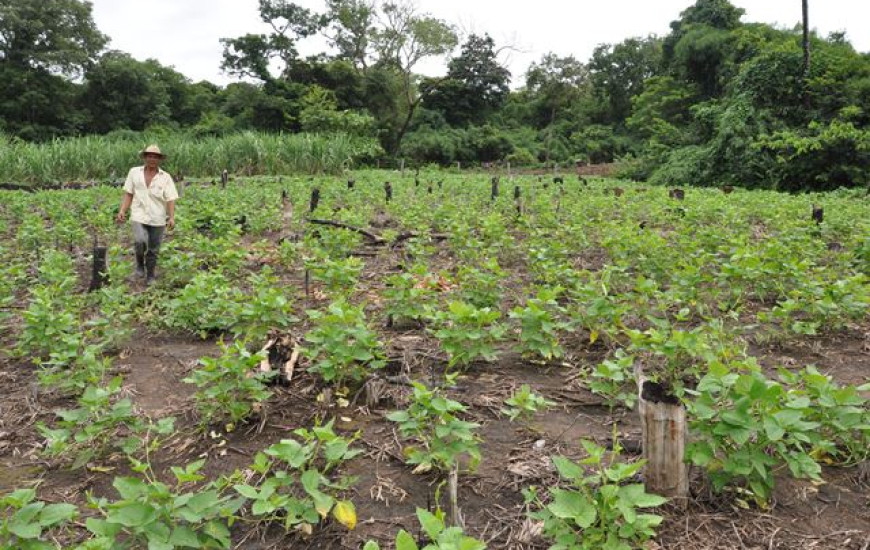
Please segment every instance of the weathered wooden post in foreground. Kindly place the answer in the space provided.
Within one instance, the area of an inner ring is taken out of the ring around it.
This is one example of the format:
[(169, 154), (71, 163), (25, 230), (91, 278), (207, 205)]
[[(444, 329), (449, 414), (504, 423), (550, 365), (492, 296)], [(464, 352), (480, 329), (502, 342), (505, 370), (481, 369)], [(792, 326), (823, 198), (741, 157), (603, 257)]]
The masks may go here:
[(677, 397), (667, 394), (662, 385), (646, 379), (641, 368), (636, 366), (636, 375), (639, 391), (638, 407), (642, 429), (642, 445), (643, 457), (646, 461), (643, 471), (644, 484), (649, 492), (674, 499), (677, 504), (683, 506), (687, 503), (688, 492), (688, 467), (684, 460), (687, 435), (686, 410)]
[(223, 189), (225, 188), (227, 183), (228, 183), (228, 178), (229, 174), (227, 169), (224, 169), (221, 174), (221, 188)]
[(491, 200), (494, 201), (497, 199), (499, 192), (499, 176), (493, 176), (491, 180)]
[(391, 202), (392, 198), (392, 188), (391, 183), (388, 181), (384, 183), (385, 198), (387, 203)]

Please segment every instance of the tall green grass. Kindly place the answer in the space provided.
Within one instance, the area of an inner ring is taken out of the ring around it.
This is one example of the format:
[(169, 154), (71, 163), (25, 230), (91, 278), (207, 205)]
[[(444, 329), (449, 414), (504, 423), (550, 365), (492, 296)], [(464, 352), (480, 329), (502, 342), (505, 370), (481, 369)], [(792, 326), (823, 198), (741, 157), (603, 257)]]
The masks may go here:
[(224, 169), (234, 174), (253, 175), (257, 174), (336, 173), (381, 152), (375, 140), (344, 135), (278, 134), (245, 132), (221, 137), (193, 137), (182, 133), (119, 138), (99, 136), (60, 139), (45, 143), (35, 144), (0, 137), (0, 177), (4, 182), (21, 183), (53, 183), (75, 181), (118, 181), (125, 177), (130, 167), (140, 163), (138, 152), (148, 144), (157, 143), (168, 156), (162, 166), (173, 173), (181, 172), (187, 177), (214, 177)]

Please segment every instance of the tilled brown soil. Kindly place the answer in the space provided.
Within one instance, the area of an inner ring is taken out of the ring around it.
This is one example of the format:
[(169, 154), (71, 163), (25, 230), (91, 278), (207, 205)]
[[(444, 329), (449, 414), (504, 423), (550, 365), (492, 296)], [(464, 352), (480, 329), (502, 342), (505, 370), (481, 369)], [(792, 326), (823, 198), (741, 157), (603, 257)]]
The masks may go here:
[[(389, 386), (378, 406), (367, 408), (357, 403), (344, 409), (315, 399), (322, 388), (311, 376), (300, 372), (289, 387), (277, 387), (261, 418), (228, 434), (216, 431), (207, 436), (196, 430), (191, 387), (181, 382), (201, 357), (219, 352), (215, 342), (147, 334), (143, 329), (116, 362), (118, 372), (125, 375), (125, 389), (142, 413), (154, 417), (177, 416), (179, 432), (153, 460), (157, 473), (166, 474), (169, 467), (205, 457), (208, 477), (229, 473), (250, 463), (255, 453), (300, 427), (311, 426), (315, 419), (337, 417), (336, 429), (349, 435), (359, 430), (362, 453), (347, 466), (348, 473), (359, 477), (350, 495), (357, 507), (360, 524), (351, 532), (329, 523), (309, 537), (240, 523), (233, 532), (239, 548), (359, 548), (368, 538), (388, 542), (400, 527), (416, 533), (415, 507), (433, 507), (439, 480), (434, 474), (414, 475), (403, 462), (396, 427), (383, 416), (406, 399), (409, 388), (400, 384)], [(546, 487), (557, 479), (548, 457), (558, 453), (579, 458), (579, 438), (590, 438), (607, 443), (615, 426), (625, 440), (639, 440), (639, 422), (633, 412), (611, 412), (579, 384), (574, 367), (593, 364), (605, 351), (594, 349), (571, 352), (565, 364), (541, 365), (507, 354), (498, 363), (474, 365), (450, 392), (452, 397), (469, 405), (470, 417), (479, 423), (483, 461), (473, 474), (462, 476), (459, 493), (468, 533), (488, 542), (490, 548), (545, 548), (534, 522), (528, 520), (520, 489), (532, 485)], [(664, 548), (731, 548), (764, 549), (828, 548), (863, 550), (870, 547), (870, 499), (861, 467), (825, 469), (825, 486), (782, 476), (776, 488), (773, 508), (767, 511), (741, 509), (725, 498), (709, 494), (697, 472), (693, 484), (694, 497), (686, 510), (665, 507), (666, 520), (656, 544)], [(72, 404), (38, 391), (32, 367), (6, 359), (0, 370), (6, 391), (0, 410), (0, 492), (38, 483), (40, 499), (85, 504), (85, 491), (115, 499), (111, 478), (129, 471), (121, 456), (112, 457), (95, 470), (67, 471), (39, 457), (40, 440), (34, 423), (52, 420), (52, 410)], [(866, 357), (856, 353), (866, 342), (860, 330), (814, 339), (805, 351), (801, 345), (766, 351), (763, 362), (789, 364), (782, 357), (791, 357), (796, 364), (812, 363), (846, 382), (866, 381)], [(559, 406), (537, 414), (530, 422), (510, 422), (498, 412), (507, 396), (524, 382)], [(423, 377), (444, 367), (429, 356), (427, 337), (420, 332), (390, 333), (392, 353), (402, 352), (411, 359), (412, 374)]]

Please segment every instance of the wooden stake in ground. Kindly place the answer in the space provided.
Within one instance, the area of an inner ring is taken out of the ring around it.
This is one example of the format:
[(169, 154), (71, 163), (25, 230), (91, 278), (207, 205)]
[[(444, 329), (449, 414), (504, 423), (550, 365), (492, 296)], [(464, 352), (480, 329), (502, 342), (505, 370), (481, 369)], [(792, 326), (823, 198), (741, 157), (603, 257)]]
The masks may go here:
[(320, 189), (316, 187), (311, 190), (310, 205), (309, 213), (313, 213), (317, 208), (319, 203), (320, 197)]
[(646, 461), (643, 472), (646, 488), (649, 492), (674, 499), (677, 504), (685, 505), (688, 497), (688, 469), (684, 460), (687, 431), (686, 410), (677, 398), (666, 393), (661, 385), (645, 379), (641, 370), (637, 369), (637, 378), (639, 393), (639, 411), (642, 428), (642, 445), (643, 457)]
[(385, 198), (387, 203), (391, 202), (392, 198), (392, 188), (391, 183), (388, 181), (384, 183)]
[(225, 188), (227, 183), (228, 183), (228, 178), (229, 174), (227, 169), (224, 169), (221, 174), (221, 189)]
[(491, 180), (491, 200), (494, 201), (496, 200), (499, 194), (499, 176), (493, 176)]
[(817, 207), (814, 203), (812, 206), (812, 219), (817, 225), (822, 223), (824, 220), (824, 211), (823, 207)]
[(451, 517), (452, 525), (464, 529), (464, 520), (462, 516), (458, 501), (458, 464), (455, 462), (448, 476), (448, 489), (450, 504)]
[(88, 291), (91, 292), (100, 289), (108, 282), (107, 267), (107, 247), (99, 246), (93, 246), (93, 253), (92, 276)]

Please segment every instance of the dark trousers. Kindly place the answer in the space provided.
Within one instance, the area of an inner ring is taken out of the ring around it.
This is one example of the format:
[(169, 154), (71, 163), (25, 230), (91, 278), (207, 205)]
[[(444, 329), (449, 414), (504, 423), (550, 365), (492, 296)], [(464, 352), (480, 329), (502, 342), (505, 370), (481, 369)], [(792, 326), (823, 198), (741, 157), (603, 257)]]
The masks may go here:
[(155, 274), (158, 253), (164, 234), (165, 226), (156, 226), (148, 225), (137, 222), (131, 222), (137, 266), (137, 269), (145, 272), (147, 277), (153, 278)]

